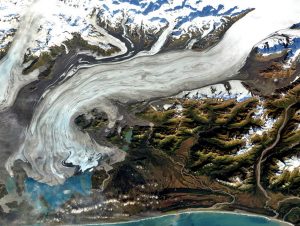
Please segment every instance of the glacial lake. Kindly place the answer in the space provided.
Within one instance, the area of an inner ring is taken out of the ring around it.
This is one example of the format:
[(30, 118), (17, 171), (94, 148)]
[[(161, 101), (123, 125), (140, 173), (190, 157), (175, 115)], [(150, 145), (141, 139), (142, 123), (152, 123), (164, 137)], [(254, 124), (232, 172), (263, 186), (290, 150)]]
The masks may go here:
[(258, 216), (229, 213), (219, 212), (189, 212), (185, 213), (181, 213), (149, 218), (136, 221), (118, 223), (100, 224), (92, 224), (92, 226), (278, 226), (283, 225), (279, 221), (275, 221), (262, 217)]

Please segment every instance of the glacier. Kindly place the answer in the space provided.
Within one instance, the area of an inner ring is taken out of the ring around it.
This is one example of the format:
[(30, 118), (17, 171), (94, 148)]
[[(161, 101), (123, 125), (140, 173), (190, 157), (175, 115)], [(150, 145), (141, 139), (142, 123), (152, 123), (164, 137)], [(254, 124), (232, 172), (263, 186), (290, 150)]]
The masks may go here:
[[(97, 143), (86, 133), (79, 130), (73, 122), (76, 117), (92, 107), (107, 113), (109, 117), (109, 130), (122, 116), (114, 102), (142, 101), (153, 98), (173, 95), (181, 91), (194, 89), (229, 79), (239, 72), (253, 46), (275, 30), (279, 30), (298, 22), (299, 9), (293, 7), (297, 1), (290, 0), (284, 5), (277, 1), (248, 1), (244, 0), (220, 1), (180, 1), (147, 1), (56, 1), (52, 2), (40, 0), (33, 3), (35, 7), (30, 7), (20, 18), (34, 18), (35, 25), (25, 30), (21, 20), (14, 36), (12, 46), (1, 62), (2, 82), (0, 88), (2, 94), (1, 111), (12, 105), (19, 89), (37, 77), (36, 71), (28, 77), (28, 81), (20, 82), (23, 55), (29, 48), (32, 53), (40, 54), (51, 45), (61, 45), (64, 40), (71, 38), (72, 32), (80, 32), (86, 40), (95, 41), (95, 37), (90, 36), (96, 29), (99, 34), (99, 40), (105, 44), (105, 40), (120, 46), (121, 51), (126, 52), (128, 48), (115, 37), (111, 39), (111, 28), (127, 30), (143, 25), (145, 32), (155, 32), (154, 28), (163, 28), (151, 50), (144, 50), (135, 56), (124, 61), (89, 65), (83, 64), (61, 76), (61, 82), (46, 90), (35, 109), (32, 120), (25, 131), (23, 143), (6, 163), (7, 170), (13, 176), (14, 161), (21, 160), (28, 163), (24, 168), (28, 176), (50, 185), (60, 184), (74, 174), (74, 168), (68, 166), (75, 166), (81, 171), (86, 171), (98, 166), (108, 170), (111, 164), (123, 160), (125, 154), (116, 148)], [(243, 18), (232, 25), (220, 42), (208, 50), (201, 52), (188, 50), (184, 52), (170, 51), (158, 54), (167, 38), (180, 36), (185, 33), (190, 34), (192, 27), (196, 26), (202, 37), (209, 33), (211, 27), (222, 26), (229, 14), (233, 16), (251, 8), (255, 8)], [(276, 16), (283, 12), (287, 12), (283, 19)], [(95, 24), (95, 16), (103, 21)], [(105, 20), (107, 27), (98, 27)], [(55, 9), (63, 9), (64, 14)], [(24, 37), (28, 38), (23, 46)], [(18, 51), (17, 56), (11, 53)], [(241, 32), (245, 36), (240, 38)]]

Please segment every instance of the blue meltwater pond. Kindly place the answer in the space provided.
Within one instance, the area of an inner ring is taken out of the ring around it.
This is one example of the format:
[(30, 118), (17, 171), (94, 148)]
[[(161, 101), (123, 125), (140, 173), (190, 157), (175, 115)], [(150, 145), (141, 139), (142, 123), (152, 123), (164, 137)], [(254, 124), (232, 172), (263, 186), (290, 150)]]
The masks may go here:
[(41, 212), (46, 212), (49, 210), (53, 210), (57, 208), (69, 200), (72, 196), (77, 194), (86, 196), (90, 194), (91, 186), (91, 173), (87, 172), (86, 173), (68, 178), (63, 184), (54, 186), (50, 186), (46, 184), (38, 182), (31, 178), (27, 178), (25, 181), (25, 191), (36, 209)]

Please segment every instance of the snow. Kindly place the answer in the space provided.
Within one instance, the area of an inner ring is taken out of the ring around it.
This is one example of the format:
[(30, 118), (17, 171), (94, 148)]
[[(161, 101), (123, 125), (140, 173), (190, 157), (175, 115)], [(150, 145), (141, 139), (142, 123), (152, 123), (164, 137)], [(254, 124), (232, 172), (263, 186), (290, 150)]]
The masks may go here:
[[(250, 7), (244, 4), (238, 8), (239, 1), (235, 0), (229, 2), (224, 0), (214, 1), (203, 0), (203, 1), (190, 0), (186, 1), (156, 0), (143, 1), (115, 0), (63, 0), (54, 0), (52, 1), (41, 1), (38, 10), (44, 15), (40, 21), (40, 26), (35, 39), (31, 41), (30, 48), (32, 54), (39, 55), (51, 47), (56, 45), (60, 46), (63, 42), (73, 37), (72, 33), (80, 33), (83, 39), (90, 44), (105, 47), (107, 40), (102, 40), (102, 37), (95, 25), (95, 15), (108, 26), (115, 28), (120, 27), (123, 21), (130, 31), (142, 28), (147, 33), (152, 33), (156, 34), (167, 27), (171, 27), (167, 35), (174, 35), (174, 37), (179, 38), (184, 34), (195, 32), (202, 34), (202, 37), (206, 36), (209, 32), (218, 27), (222, 26), (227, 16), (235, 16)], [(23, 17), (27, 6), (31, 5), (32, 1), (30, 0), (19, 1), (15, 0), (3, 0), (0, 4), (0, 49), (6, 47), (13, 39), (14, 31), (18, 29), (19, 25), (19, 19)]]
[(251, 140), (251, 136), (252, 136), (254, 132), (252, 127), (251, 127), (248, 133), (243, 135), (242, 138), (245, 142), (245, 145), (241, 148), (240, 149), (236, 154), (237, 155), (241, 155), (248, 152), (250, 149), (251, 151), (252, 144)]
[(164, 105), (163, 106), (164, 111), (165, 110), (169, 110), (173, 105), (174, 104), (166, 104)]
[(0, 49), (5, 48), (9, 43), (13, 41), (13, 37), (18, 26), (20, 18), (26, 11), (27, 6), (29, 5), (30, 1), (7, 0), (1, 0), (0, 3)]
[(264, 120), (264, 122), (262, 126), (258, 128), (256, 128), (250, 127), (250, 128), (248, 132), (249, 133), (243, 134), (242, 138), (245, 142), (245, 145), (238, 151), (236, 155), (239, 155), (247, 153), (251, 150), (253, 145), (251, 141), (251, 137), (255, 134), (260, 135), (260, 136), (264, 134), (263, 133), (268, 131), (271, 130), (276, 122), (276, 120), (272, 118), (267, 117), (265, 109), (260, 101), (260, 104), (257, 106), (256, 111), (253, 116), (254, 119), (260, 119)]
[(283, 51), (287, 51), (287, 59), (284, 60), (284, 63), (283, 68), (285, 69), (289, 69), (298, 58), (300, 54), (300, 29), (296, 29), (291, 28), (287, 29), (280, 30), (272, 34), (268, 37), (256, 45), (259, 54), (260, 54), (264, 57), (266, 57), (275, 54), (279, 54), (283, 52)]
[[(27, 175), (41, 182), (52, 184), (61, 183), (73, 174), (60, 163), (64, 161), (78, 166), (83, 171), (96, 166), (106, 164), (107, 160), (123, 161), (123, 156), (115, 148), (99, 145), (86, 133), (82, 133), (74, 124), (74, 118), (93, 106), (109, 115), (109, 127), (113, 126), (119, 115), (115, 100), (125, 103), (132, 101), (142, 101), (165, 96), (170, 96), (181, 90), (191, 90), (201, 86), (217, 83), (231, 78), (240, 70), (253, 46), (272, 32), (289, 26), (298, 21), (300, 10), (298, 0), (287, 0), (286, 4), (276, 1), (267, 0), (263, 1), (259, 0), (250, 1), (246, 0), (230, 0), (228, 4), (240, 2), (239, 6), (252, 4), (257, 9), (232, 26), (218, 45), (205, 52), (185, 51), (181, 52), (175, 51), (159, 54), (149, 57), (140, 57), (124, 62), (101, 64), (74, 72), (70, 70), (66, 76), (68, 78), (45, 92), (43, 97), (36, 108), (22, 144), (17, 151), (6, 163), (7, 170), (12, 175), (11, 167), (18, 158), (27, 162), (32, 166), (27, 169)], [(7, 87), (16, 86), (20, 88), (22, 84), (14, 83), (15, 75), (3, 82), (0, 86)], [(17, 91), (8, 89), (9, 100)], [(210, 5), (217, 1), (211, 0)], [(20, 38), (17, 43), (21, 42)]]
[(178, 99), (179, 98), (202, 99), (212, 98), (225, 99), (235, 99), (239, 102), (240, 102), (251, 97), (252, 97), (252, 95), (250, 91), (245, 88), (241, 82), (241, 81), (236, 80), (233, 80), (229, 81), (230, 88), (227, 90), (226, 86), (223, 84), (217, 84), (208, 86), (198, 89), (190, 91), (185, 91), (177, 95)]
[(264, 122), (262, 126), (258, 129), (255, 129), (254, 132), (259, 135), (261, 135), (266, 131), (268, 131), (273, 128), (274, 124), (276, 123), (276, 119), (272, 118), (267, 116), (266, 111), (266, 110), (263, 106), (262, 99), (257, 107), (256, 112), (254, 114), (254, 119), (262, 119)]
[(279, 169), (281, 172), (286, 171), (293, 172), (294, 170), (299, 168), (300, 166), (300, 157), (298, 156), (292, 156), (292, 157), (285, 160), (283, 161), (285, 162), (279, 161), (278, 160), (277, 165)]

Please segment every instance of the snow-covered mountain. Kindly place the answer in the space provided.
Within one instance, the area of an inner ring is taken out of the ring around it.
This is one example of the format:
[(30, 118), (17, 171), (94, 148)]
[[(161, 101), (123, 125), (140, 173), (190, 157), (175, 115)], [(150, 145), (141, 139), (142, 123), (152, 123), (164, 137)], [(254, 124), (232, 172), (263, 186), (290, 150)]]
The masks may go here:
[(295, 66), (296, 62), (299, 57), (300, 53), (300, 24), (295, 24), (288, 29), (281, 30), (276, 32), (272, 34), (261, 42), (256, 46), (257, 53), (260, 57), (265, 58), (276, 58), (281, 57), (283, 58), (281, 62), (283, 69), (289, 69)]
[(31, 2), (32, 1), (5, 0), (1, 0), (0, 5), (0, 51), (3, 51), (12, 41), (16, 31), (20, 22), (20, 19), (24, 13), (25, 10)]
[(251, 81), (252, 79), (251, 85), (257, 89), (255, 90), (265, 94), (276, 92), (282, 92), (279, 90), (299, 81), (300, 63), (299, 65), (300, 49), (300, 24), (296, 21), (293, 25), (269, 34), (263, 38), (255, 45), (249, 55), (243, 68), (243, 73), (245, 71)]
[(234, 22), (231, 20), (249, 11), (249, 8), (241, 8), (236, 5), (236, 1), (229, 2), (227, 1), (206, 1), (186, 0), (182, 1), (162, 0), (139, 1), (127, 0), (116, 1), (106, 1), (100, 9), (98, 15), (99, 23), (110, 30), (120, 28), (125, 25), (126, 30), (132, 38), (143, 33), (147, 35), (158, 35), (161, 31), (167, 27), (172, 27), (169, 38), (171, 42), (182, 41), (194, 43), (204, 38), (215, 31), (221, 28), (226, 29), (225, 24)]
[[(142, 45), (153, 44), (152, 40), (156, 40), (166, 28), (169, 28), (168, 41), (170, 46), (187, 46), (191, 47), (196, 43), (215, 32), (217, 36), (221, 36), (238, 18), (250, 11), (249, 7), (245, 5), (239, 5), (239, 1), (193, 0), (184, 0), (180, 1), (170, 0), (101, 0), (63, 0), (45, 1), (41, 0), (36, 7), (40, 13), (40, 17), (37, 31), (35, 36), (31, 41), (29, 47), (30, 53), (37, 56), (42, 52), (47, 51), (53, 46), (59, 46), (65, 41), (71, 39), (75, 33), (80, 34), (82, 38), (90, 44), (105, 49), (110, 47), (111, 43), (107, 39), (103, 38), (103, 32), (100, 32), (98, 25), (115, 34), (125, 33), (133, 43), (140, 43), (135, 40), (143, 37), (144, 41)], [(0, 3), (0, 50), (5, 51), (11, 43), (16, 32), (19, 28), (23, 16), (36, 4), (31, 0), (2, 0)]]

